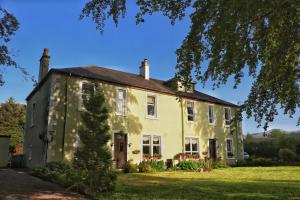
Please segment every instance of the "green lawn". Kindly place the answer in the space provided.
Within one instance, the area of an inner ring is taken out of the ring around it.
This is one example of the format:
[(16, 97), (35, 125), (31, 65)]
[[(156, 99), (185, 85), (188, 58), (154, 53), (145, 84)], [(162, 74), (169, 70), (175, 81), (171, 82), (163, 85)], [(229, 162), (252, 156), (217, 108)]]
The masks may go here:
[(280, 199), (300, 200), (300, 167), (245, 167), (243, 168), (236, 168), (218, 169), (207, 173), (174, 171), (146, 174), (136, 173), (138, 174), (126, 174), (120, 173), (118, 176), (118, 182), (115, 194), (105, 196), (106, 199), (202, 199), (219, 199), (217, 200), (234, 199), (242, 200), (251, 199)]

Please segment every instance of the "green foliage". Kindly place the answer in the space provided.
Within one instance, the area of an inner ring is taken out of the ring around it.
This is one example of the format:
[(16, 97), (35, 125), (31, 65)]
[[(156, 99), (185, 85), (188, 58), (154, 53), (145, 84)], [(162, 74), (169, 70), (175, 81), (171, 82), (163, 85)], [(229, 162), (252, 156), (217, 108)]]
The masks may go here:
[(284, 161), (291, 162), (296, 161), (297, 157), (295, 153), (289, 149), (287, 148), (283, 148), (285, 149), (280, 149), (278, 153), (280, 159)]
[(215, 169), (226, 168), (231, 167), (225, 162), (227, 161), (216, 161), (212, 162), (212, 168)]
[(150, 161), (146, 161), (150, 166), (152, 170), (157, 172), (162, 171), (165, 169), (164, 165), (164, 161), (162, 160), (158, 161), (152, 160), (148, 160)]
[(68, 187), (68, 190), (70, 190), (90, 195), (87, 187), (82, 181), (86, 176), (79, 171), (75, 169), (71, 166), (65, 163), (61, 162), (50, 162), (43, 166), (33, 167), (31, 170), (31, 174), (40, 178), (44, 180), (50, 181), (54, 183), (56, 183), (64, 187)]
[(0, 134), (7, 135), (11, 136), (10, 141), (10, 146), (14, 147), (19, 146), (23, 146), (23, 136), (25, 121), (25, 117), (26, 109), (25, 105), (19, 104), (11, 97), (5, 103), (1, 104), (0, 109)]
[[(190, 17), (191, 24), (189, 32), (183, 41), (181, 46), (177, 51), (177, 77), (184, 81), (185, 86), (189, 86), (193, 78), (205, 83), (209, 80), (213, 81), (214, 88), (226, 83), (229, 78), (233, 77), (235, 81), (234, 88), (240, 83), (246, 72), (254, 79), (250, 94), (241, 108), (246, 112), (247, 117), (254, 117), (259, 126), (264, 125), (265, 130), (268, 126), (268, 122), (272, 122), (277, 113), (277, 105), (281, 106), (286, 114), (293, 116), (300, 105), (300, 89), (299, 85), (300, 77), (299, 58), (300, 52), (299, 21), (300, 13), (298, 9), (300, 5), (300, 1), (289, 0), (283, 1), (225, 1), (219, 0), (213, 1), (197, 0), (193, 1), (189, 0), (164, 1), (150, 0), (145, 1), (137, 0), (136, 3), (139, 8), (136, 18), (136, 23), (143, 23), (145, 15), (151, 15), (156, 12), (160, 12), (169, 18), (172, 25), (177, 20), (183, 19), (187, 12), (191, 12)], [(111, 17), (117, 26), (120, 17), (125, 17), (126, 7), (126, 0), (101, 1), (89, 0), (82, 11), (81, 19), (85, 17), (91, 17), (96, 24), (97, 29), (103, 32), (105, 20)], [(209, 66), (202, 67), (207, 60)]]
[(139, 172), (139, 169), (137, 164), (134, 164), (130, 162), (126, 162), (126, 164), (124, 164), (123, 168), (125, 173), (135, 173)]
[(153, 171), (149, 163), (150, 162), (144, 161), (143, 161), (138, 165), (139, 171), (139, 172), (146, 173), (152, 172)]
[(280, 163), (276, 161), (272, 161), (272, 159), (266, 158), (257, 157), (259, 158), (255, 158), (242, 161), (238, 161), (237, 166), (275, 166), (280, 165)]
[(107, 144), (111, 137), (109, 133), (108, 116), (108, 109), (105, 102), (105, 98), (103, 94), (97, 86), (96, 88), (96, 92), (91, 91), (90, 95), (84, 103), (85, 110), (81, 114), (82, 124), (79, 129), (79, 135), (81, 144), (77, 148), (74, 155), (73, 165), (75, 169), (85, 176), (82, 180), (88, 188), (88, 193), (93, 195), (97, 195), (98, 193), (110, 191), (114, 190), (116, 178), (116, 175), (113, 170), (112, 167), (111, 153)]
[[(279, 156), (278, 151), (279, 153), (280, 149), (284, 149), (288, 148), (289, 149), (293, 152), (297, 154), (297, 149), (300, 145), (300, 142), (298, 138), (299, 136), (295, 134), (291, 134), (285, 133), (279, 130), (273, 130), (268, 136), (261, 138), (254, 138), (246, 137), (246, 139), (244, 143), (244, 147), (245, 151), (251, 155), (253, 157), (261, 157), (270, 158), (274, 160), (278, 160)], [(300, 156), (300, 154), (297, 155)]]
[(180, 162), (176, 165), (176, 169), (183, 170), (188, 170), (193, 171), (197, 170), (202, 166), (200, 162), (198, 161), (182, 161)]

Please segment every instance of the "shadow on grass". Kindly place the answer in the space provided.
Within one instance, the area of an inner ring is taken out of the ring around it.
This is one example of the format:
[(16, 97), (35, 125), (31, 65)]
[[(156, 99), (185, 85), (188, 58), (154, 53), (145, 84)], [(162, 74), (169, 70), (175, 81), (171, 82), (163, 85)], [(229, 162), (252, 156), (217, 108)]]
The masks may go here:
[(215, 178), (212, 179), (199, 177), (195, 178), (184, 178), (162, 177), (150, 175), (138, 174), (120, 174), (119, 177), (117, 189), (114, 194), (103, 196), (106, 199), (202, 199), (240, 199), (244, 200), (251, 199), (294, 199), (292, 198), (300, 199), (300, 181), (278, 180), (274, 181), (270, 180), (251, 180), (247, 181), (225, 180), (219, 180)]

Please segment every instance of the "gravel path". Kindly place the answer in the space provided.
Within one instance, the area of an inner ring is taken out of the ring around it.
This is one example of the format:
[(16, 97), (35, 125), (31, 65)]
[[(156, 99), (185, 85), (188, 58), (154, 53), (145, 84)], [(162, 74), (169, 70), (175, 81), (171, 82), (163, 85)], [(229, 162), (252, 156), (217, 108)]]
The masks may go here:
[(79, 194), (65, 191), (65, 189), (55, 184), (41, 180), (41, 179), (31, 176), (26, 173), (22, 171), (15, 170), (9, 169), (0, 169), (0, 199), (7, 200), (36, 200), (49, 199), (60, 200), (60, 199), (67, 200), (86, 200), (87, 198)]

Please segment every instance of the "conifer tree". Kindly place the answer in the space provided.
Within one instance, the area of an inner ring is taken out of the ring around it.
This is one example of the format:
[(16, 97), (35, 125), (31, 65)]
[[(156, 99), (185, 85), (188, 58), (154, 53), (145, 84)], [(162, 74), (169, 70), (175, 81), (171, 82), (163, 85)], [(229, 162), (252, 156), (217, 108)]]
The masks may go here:
[(73, 164), (74, 168), (78, 170), (83, 177), (83, 182), (88, 189), (90, 193), (95, 194), (102, 192), (113, 191), (115, 184), (116, 176), (112, 169), (112, 159), (111, 152), (107, 144), (110, 139), (108, 120), (108, 109), (105, 102), (105, 98), (102, 92), (97, 87), (96, 92), (90, 91), (91, 95), (86, 98), (83, 102), (85, 108), (81, 115), (81, 121), (82, 123), (79, 129), (80, 144), (75, 153), (74, 158)]

